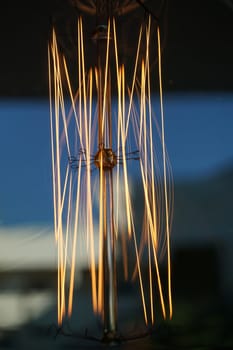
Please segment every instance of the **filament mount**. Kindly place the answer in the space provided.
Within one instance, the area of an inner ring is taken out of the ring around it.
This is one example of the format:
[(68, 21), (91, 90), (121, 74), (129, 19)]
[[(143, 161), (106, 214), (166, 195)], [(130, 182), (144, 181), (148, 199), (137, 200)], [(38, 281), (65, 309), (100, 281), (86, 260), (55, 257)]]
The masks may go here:
[(101, 167), (101, 163), (104, 170), (110, 170), (114, 168), (117, 163), (117, 159), (116, 155), (111, 148), (106, 148), (102, 146), (101, 146), (94, 158), (94, 162), (96, 167), (99, 168)]

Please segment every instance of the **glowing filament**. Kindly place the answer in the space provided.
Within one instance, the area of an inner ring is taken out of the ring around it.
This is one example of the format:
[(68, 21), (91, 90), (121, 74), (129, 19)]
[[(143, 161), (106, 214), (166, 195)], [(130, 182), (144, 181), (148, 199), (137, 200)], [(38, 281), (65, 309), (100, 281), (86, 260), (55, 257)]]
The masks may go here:
[[(72, 312), (75, 283), (76, 266), (79, 262), (79, 250), (85, 251), (90, 272), (92, 291), (92, 303), (94, 312), (103, 315), (104, 295), (104, 269), (103, 248), (106, 237), (106, 224), (104, 214), (107, 210), (112, 219), (111, 226), (112, 233), (119, 244), (117, 249), (122, 253), (125, 279), (132, 275), (134, 280), (138, 275), (145, 324), (153, 324), (155, 320), (155, 297), (157, 293), (164, 319), (168, 307), (170, 319), (172, 315), (170, 245), (172, 181), (165, 143), (165, 132), (163, 102), (161, 53), (159, 27), (155, 42), (158, 54), (158, 74), (160, 105), (160, 119), (156, 120), (151, 95), (151, 80), (153, 76), (150, 70), (151, 44), (155, 32), (150, 17), (146, 26), (140, 28), (131, 83), (126, 82), (126, 67), (119, 62), (116, 24), (114, 18), (108, 21), (106, 40), (105, 65), (103, 73), (96, 66), (86, 72), (83, 22), (79, 17), (77, 28), (77, 88), (75, 92), (72, 87), (66, 58), (59, 53), (55, 29), (48, 50), (51, 142), (54, 216), (54, 228), (58, 251), (58, 321), (60, 325), (66, 313), (70, 316)], [(144, 212), (140, 235), (137, 231), (138, 227), (133, 209), (134, 201), (131, 180), (136, 168), (140, 176), (137, 180), (143, 194), (142, 212)], [(162, 250), (167, 256), (167, 281), (162, 281), (160, 270), (160, 261)], [(116, 107), (111, 106), (111, 116), (109, 116), (109, 106), (111, 102), (109, 83), (114, 84), (117, 90), (117, 100)], [(143, 271), (146, 263), (149, 283), (147, 287)], [(134, 269), (130, 273), (129, 260), (134, 256)], [(115, 184), (106, 195), (106, 190), (108, 181)], [(114, 53), (114, 65), (110, 61), (110, 52)], [(64, 97), (64, 84), (69, 97)], [(99, 86), (102, 74), (103, 86)], [(98, 116), (98, 107), (102, 114)], [(168, 295), (167, 302), (164, 295)], [(167, 293), (163, 292), (168, 287)], [(111, 204), (107, 203), (108, 198)]]

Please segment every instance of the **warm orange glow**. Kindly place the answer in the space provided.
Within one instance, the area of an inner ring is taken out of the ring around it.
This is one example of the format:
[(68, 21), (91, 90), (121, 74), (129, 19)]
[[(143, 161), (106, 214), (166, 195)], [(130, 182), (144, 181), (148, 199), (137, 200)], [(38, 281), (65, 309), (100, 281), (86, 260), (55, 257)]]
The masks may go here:
[(101, 152), (100, 165), (100, 176), (99, 203), (99, 261), (98, 268), (99, 266), (98, 287), (98, 310), (99, 314), (103, 314), (103, 285), (104, 281), (103, 274), (103, 267), (104, 269), (103, 263), (104, 265), (103, 258), (103, 244), (104, 236), (103, 238), (104, 232), (103, 211), (103, 183), (104, 179), (103, 168), (103, 163), (102, 154)]
[[(170, 233), (172, 213), (172, 200), (173, 196), (170, 169), (165, 143), (165, 128), (164, 121), (160, 35), (159, 28), (154, 28), (150, 18), (146, 26), (140, 27), (131, 82), (126, 81), (127, 74), (126, 67), (119, 62), (116, 24), (114, 18), (108, 21), (106, 41), (106, 49), (104, 53), (105, 67), (101, 73), (96, 66), (86, 72), (83, 22), (79, 17), (77, 27), (77, 89), (73, 90), (66, 58), (59, 53), (55, 30), (48, 50), (51, 142), (54, 218), (54, 228), (58, 254), (58, 323), (61, 324), (64, 316), (72, 314), (73, 301), (76, 284), (75, 276), (79, 262), (79, 249), (85, 252), (90, 272), (93, 311), (103, 317), (104, 297), (104, 269), (103, 248), (107, 232), (105, 212), (112, 213), (111, 229), (117, 242), (117, 260), (121, 253), (123, 264), (124, 278), (138, 278), (145, 324), (155, 324), (155, 298), (158, 294), (163, 317), (172, 316), (171, 272), (170, 253)], [(158, 74), (160, 105), (160, 118), (156, 119), (151, 94), (151, 81), (157, 73), (150, 71), (151, 45), (154, 35), (158, 54)], [(142, 189), (143, 197), (142, 209), (143, 217), (141, 232), (137, 232), (131, 176), (134, 171), (138, 172), (138, 185)], [(117, 89), (117, 103), (111, 109), (111, 121), (109, 117), (109, 106), (111, 98), (108, 86), (110, 75)], [(161, 278), (161, 258), (163, 251), (166, 255), (168, 292), (164, 293), (164, 282)], [(113, 176), (113, 189), (108, 194), (107, 185)], [(97, 108), (95, 95), (99, 96), (102, 88), (101, 99)], [(131, 272), (130, 260), (133, 256), (135, 264)], [(110, 62), (111, 52), (114, 57), (114, 63)], [(64, 97), (65, 86), (69, 97)], [(168, 294), (168, 302), (164, 296)], [(102, 78), (103, 86), (99, 85)], [(144, 280), (149, 280), (148, 286)]]
[(69, 295), (68, 312), (69, 316), (72, 314), (73, 298), (74, 285), (75, 269), (76, 263), (75, 265), (76, 251), (78, 224), (79, 211), (80, 199), (80, 187), (81, 171), (81, 167), (82, 163), (80, 159), (78, 169), (78, 175), (77, 190), (75, 208), (75, 219), (73, 236), (72, 249), (72, 256), (71, 267), (70, 278)]
[(162, 140), (163, 160), (163, 164), (164, 186), (165, 207), (166, 225), (166, 230), (167, 252), (168, 274), (168, 292), (169, 304), (170, 320), (172, 317), (172, 306), (171, 283), (171, 270), (170, 247), (170, 235), (169, 212), (168, 195), (167, 184), (167, 177), (166, 158), (165, 137), (164, 122), (163, 99), (162, 79), (161, 62), (161, 52), (160, 35), (160, 31), (158, 26), (157, 30), (158, 44), (158, 53), (159, 75), (160, 97), (161, 119), (161, 128)]

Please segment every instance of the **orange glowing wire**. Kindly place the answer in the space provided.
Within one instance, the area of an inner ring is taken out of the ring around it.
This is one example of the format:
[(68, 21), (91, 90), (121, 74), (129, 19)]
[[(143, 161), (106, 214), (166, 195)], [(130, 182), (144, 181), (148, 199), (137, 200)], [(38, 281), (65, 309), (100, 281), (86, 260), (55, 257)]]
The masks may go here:
[(103, 282), (104, 284), (103, 277), (103, 267), (104, 269), (103, 262), (103, 248), (104, 232), (103, 211), (103, 180), (104, 182), (103, 176), (104, 178), (103, 171), (103, 163), (102, 152), (100, 155), (100, 171), (99, 169), (100, 174), (99, 181), (100, 181), (99, 192), (100, 203), (99, 204), (99, 265), (98, 286), (98, 310), (99, 314), (102, 314), (103, 310)]
[[(83, 236), (86, 245), (92, 292), (92, 303), (94, 312), (102, 316), (104, 311), (104, 262), (103, 255), (105, 240), (107, 236), (107, 225), (106, 212), (110, 213), (112, 234), (116, 240), (117, 249), (121, 249), (123, 264), (124, 278), (128, 279), (130, 271), (129, 249), (133, 248), (135, 256), (133, 279), (138, 277), (145, 324), (155, 323), (155, 287), (157, 287), (163, 317), (166, 318), (167, 302), (169, 306), (169, 317), (172, 317), (170, 236), (172, 209), (172, 180), (165, 142), (160, 31), (157, 27), (158, 67), (161, 121), (157, 121), (154, 115), (151, 94), (150, 45), (153, 34), (153, 27), (150, 17), (146, 26), (140, 26), (131, 83), (126, 83), (127, 69), (119, 61), (116, 23), (114, 18), (108, 20), (106, 40), (105, 65), (103, 73), (96, 67), (86, 72), (85, 51), (82, 19), (79, 17), (77, 25), (77, 92), (72, 86), (66, 58), (59, 53), (55, 30), (53, 30), (51, 44), (48, 49), (51, 147), (54, 215), (54, 228), (58, 254), (58, 283), (57, 300), (58, 323), (61, 324), (66, 312), (71, 316), (74, 296), (76, 264), (78, 260), (77, 251), (78, 238)], [(138, 155), (137, 169), (140, 175), (140, 185), (143, 191), (144, 211), (141, 237), (136, 236), (135, 215), (133, 211), (133, 198), (130, 181), (132, 167), (128, 156), (133, 148), (137, 148)], [(166, 248), (167, 258), (167, 273), (168, 293), (165, 293), (161, 278), (160, 263), (160, 254)], [(114, 78), (117, 89), (117, 110), (109, 115), (111, 100), (109, 84)], [(117, 160), (109, 170), (105, 170), (111, 163), (106, 158), (109, 153)], [(100, 117), (95, 110), (95, 94), (101, 99), (99, 109)], [(64, 96), (64, 88), (61, 72), (63, 71), (69, 96)], [(115, 70), (113, 70), (110, 58), (111, 46), (113, 46)], [(98, 214), (95, 218), (94, 204), (96, 195), (98, 199)], [(98, 154), (98, 170), (93, 173), (93, 165), (96, 161), (95, 154)], [(143, 273), (146, 269), (149, 281), (147, 290)], [(115, 180), (113, 189), (106, 190), (113, 179)], [(148, 266), (144, 271), (144, 253)], [(66, 153), (68, 166), (63, 166)], [(99, 185), (98, 194), (95, 193), (96, 184)], [(117, 129), (110, 130), (113, 123)], [(99, 229), (95, 231), (95, 220)], [(164, 298), (168, 294), (168, 303)], [(100, 123), (97, 130), (97, 119)], [(116, 151), (111, 148), (113, 143)]]
[(163, 97), (162, 80), (161, 57), (161, 53), (160, 32), (159, 27), (157, 28), (158, 48), (158, 55), (159, 77), (160, 98), (161, 120), (161, 128), (162, 140), (163, 162), (164, 184), (165, 205), (166, 225), (166, 231), (167, 251), (168, 273), (168, 292), (169, 304), (170, 320), (172, 317), (172, 306), (171, 283), (171, 268), (170, 245), (170, 232), (169, 217), (168, 200), (167, 181), (166, 158), (165, 138), (164, 123)]
[(78, 168), (78, 174), (77, 191), (75, 209), (75, 220), (73, 238), (72, 255), (71, 270), (70, 277), (69, 296), (68, 312), (69, 316), (72, 314), (73, 296), (74, 286), (75, 266), (76, 254), (77, 236), (78, 224), (79, 216), (80, 196), (80, 189), (81, 169), (82, 162), (80, 158)]

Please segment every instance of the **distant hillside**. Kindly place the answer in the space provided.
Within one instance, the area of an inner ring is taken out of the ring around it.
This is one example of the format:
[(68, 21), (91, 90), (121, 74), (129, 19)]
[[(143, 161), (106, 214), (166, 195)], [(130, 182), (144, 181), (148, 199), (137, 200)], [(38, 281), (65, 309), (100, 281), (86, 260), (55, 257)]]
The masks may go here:
[(201, 180), (189, 182), (175, 183), (175, 195), (173, 231), (173, 235), (174, 241), (182, 242), (191, 241), (201, 242), (208, 241), (215, 241), (215, 243), (230, 239), (233, 242), (233, 208), (232, 204), (233, 192), (233, 167), (229, 167), (220, 173), (217, 173)]
[[(233, 259), (233, 207), (232, 203), (233, 195), (233, 165), (219, 172), (197, 180), (188, 180), (180, 182), (175, 181), (174, 192), (174, 217), (171, 237), (173, 280), (176, 296), (180, 294), (187, 296), (191, 293), (196, 297), (205, 295), (209, 296), (220, 293), (230, 300), (232, 299), (233, 283), (232, 273)], [(138, 211), (136, 216), (138, 220), (142, 214), (142, 193), (138, 189), (135, 193), (135, 209)]]

